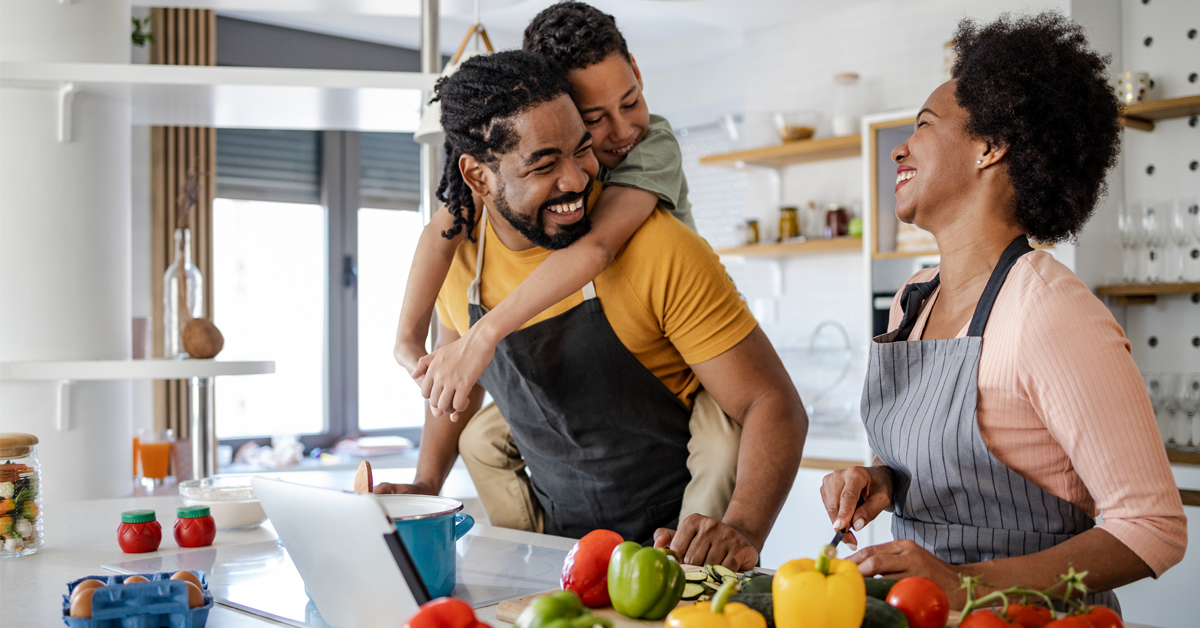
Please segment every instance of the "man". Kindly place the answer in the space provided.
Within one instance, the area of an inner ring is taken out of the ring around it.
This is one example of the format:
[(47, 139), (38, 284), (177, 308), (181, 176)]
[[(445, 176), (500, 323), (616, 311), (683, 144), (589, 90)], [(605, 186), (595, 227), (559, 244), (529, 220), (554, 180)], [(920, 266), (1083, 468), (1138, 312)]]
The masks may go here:
[[(807, 424), (800, 399), (771, 345), (748, 312), (709, 245), (660, 208), (639, 229), (606, 270), (580, 294), (559, 303), (502, 341), (459, 421), (427, 416), (416, 479), (412, 485), (382, 485), (380, 492), (437, 493), (456, 458), (460, 434), (481, 402), (485, 387), (495, 399), (531, 472), (531, 487), (545, 515), (545, 532), (577, 537), (597, 528), (613, 529), (628, 539), (671, 546), (690, 564), (715, 563), (739, 570), (753, 566), (798, 470)], [(587, 210), (601, 191), (590, 136), (570, 96), (571, 85), (541, 57), (518, 50), (472, 59), (438, 85), (448, 159), (438, 194), (454, 216), (455, 231), (464, 228), (474, 241), (460, 245), (439, 298), (440, 344), (454, 341), (516, 286), (554, 250), (568, 246), (589, 230)], [(690, 404), (701, 387), (742, 427), (736, 487), (722, 520), (696, 514), (675, 525), (689, 474), (686, 465)], [(474, 197), (480, 198), (486, 210), (476, 217)]]

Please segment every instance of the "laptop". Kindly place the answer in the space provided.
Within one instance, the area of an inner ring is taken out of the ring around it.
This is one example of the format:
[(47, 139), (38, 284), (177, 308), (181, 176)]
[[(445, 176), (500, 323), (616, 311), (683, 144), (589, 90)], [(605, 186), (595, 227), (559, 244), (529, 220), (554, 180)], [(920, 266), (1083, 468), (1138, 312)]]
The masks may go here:
[(256, 477), (251, 480), (254, 491), (302, 579), (308, 594), (327, 623), (338, 628), (389, 626), (402, 627), (408, 619), (430, 596), (396, 530), (381, 504), (371, 494), (357, 494)]

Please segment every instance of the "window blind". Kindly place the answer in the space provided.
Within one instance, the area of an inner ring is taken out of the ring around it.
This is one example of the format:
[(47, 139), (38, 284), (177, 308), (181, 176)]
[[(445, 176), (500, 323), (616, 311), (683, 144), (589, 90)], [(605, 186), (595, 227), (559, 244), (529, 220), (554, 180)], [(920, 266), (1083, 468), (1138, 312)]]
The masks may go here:
[(414, 141), (412, 133), (360, 133), (360, 203), (361, 207), (418, 211), (420, 202), (420, 171), (419, 144)]
[(225, 198), (313, 204), (320, 204), (321, 184), (320, 131), (239, 129), (217, 129), (217, 196)]

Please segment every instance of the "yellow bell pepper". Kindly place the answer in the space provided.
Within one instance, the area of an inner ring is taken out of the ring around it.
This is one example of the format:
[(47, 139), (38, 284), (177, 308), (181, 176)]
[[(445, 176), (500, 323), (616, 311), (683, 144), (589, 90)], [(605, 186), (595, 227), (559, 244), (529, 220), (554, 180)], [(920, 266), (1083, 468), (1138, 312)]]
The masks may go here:
[(827, 546), (818, 560), (800, 559), (789, 561), (776, 572), (772, 586), (775, 628), (860, 628), (865, 613), (866, 597), (864, 580), (855, 563), (835, 558), (836, 552), (832, 546)]
[(728, 603), (728, 598), (733, 592), (735, 582), (731, 580), (724, 583), (710, 602), (700, 602), (693, 606), (677, 607), (666, 617), (665, 628), (766, 628), (766, 620), (759, 612), (750, 608), (744, 604), (736, 602)]

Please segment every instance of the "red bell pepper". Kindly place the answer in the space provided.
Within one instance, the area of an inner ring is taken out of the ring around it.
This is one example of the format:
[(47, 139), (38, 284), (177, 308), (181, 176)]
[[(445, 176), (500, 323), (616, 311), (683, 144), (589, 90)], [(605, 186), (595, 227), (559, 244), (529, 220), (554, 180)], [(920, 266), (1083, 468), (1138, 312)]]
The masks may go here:
[(403, 628), (491, 628), (486, 624), (477, 620), (472, 608), (466, 602), (450, 597), (443, 597), (428, 602), (420, 607), (418, 611), (409, 618)]
[(614, 549), (625, 540), (615, 531), (599, 529), (591, 532), (579, 539), (566, 557), (561, 578), (561, 589), (576, 593), (584, 604), (589, 607), (602, 607), (610, 604), (607, 576), (610, 559)]

